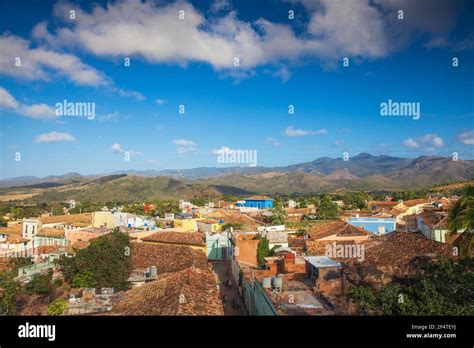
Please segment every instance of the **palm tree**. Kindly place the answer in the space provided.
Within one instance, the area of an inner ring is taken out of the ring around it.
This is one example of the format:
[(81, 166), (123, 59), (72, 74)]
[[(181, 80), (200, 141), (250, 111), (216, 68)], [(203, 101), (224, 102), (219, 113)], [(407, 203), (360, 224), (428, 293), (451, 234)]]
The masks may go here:
[(458, 237), (454, 243), (454, 245), (458, 247), (460, 257), (472, 257), (474, 245), (474, 184), (467, 184), (464, 189), (461, 197), (458, 202), (455, 203), (450, 212), (448, 218), (448, 226), (450, 230), (450, 234), (455, 234), (460, 230), (464, 230), (461, 236)]

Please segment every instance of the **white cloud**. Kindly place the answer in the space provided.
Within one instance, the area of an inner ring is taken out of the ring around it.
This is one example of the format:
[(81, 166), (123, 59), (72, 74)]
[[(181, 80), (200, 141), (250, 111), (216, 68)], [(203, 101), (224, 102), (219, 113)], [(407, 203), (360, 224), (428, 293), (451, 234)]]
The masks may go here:
[(155, 103), (159, 105), (163, 105), (168, 101), (166, 100), (157, 98), (156, 100), (155, 98)]
[(289, 137), (299, 137), (313, 135), (322, 135), (327, 134), (327, 130), (325, 129), (324, 128), (316, 131), (310, 130), (295, 129), (294, 127), (290, 126), (285, 129), (284, 134)]
[(417, 142), (411, 138), (404, 140), (403, 143), (404, 146), (412, 148), (417, 148), (419, 146)]
[(125, 151), (127, 152), (132, 156), (142, 156), (145, 154), (139, 151), (129, 150), (130, 151)]
[(429, 49), (434, 48), (446, 47), (450, 45), (450, 44), (445, 37), (438, 37), (438, 36), (432, 38), (424, 44), (424, 47)]
[(280, 142), (279, 142), (275, 139), (271, 137), (268, 137), (266, 140), (267, 143), (271, 144), (271, 145), (276, 147), (279, 146), (280, 146)]
[(433, 147), (440, 148), (438, 147), (443, 147), (444, 145), (443, 139), (438, 136), (435, 134), (427, 134), (419, 138), (419, 140), (420, 142)]
[(121, 88), (112, 87), (111, 89), (119, 95), (123, 97), (131, 97), (136, 99), (140, 101), (146, 99), (144, 95), (141, 93), (136, 91), (130, 90), (121, 89)]
[[(2, 49), (0, 52), (0, 73), (11, 76), (23, 78), (29, 80), (51, 80), (50, 72), (53, 71), (59, 75), (65, 76), (78, 85), (95, 86), (105, 85), (108, 83), (104, 75), (92, 67), (84, 63), (78, 58), (72, 55), (63, 53), (59, 53), (41, 48), (30, 48), (30, 42), (13, 35), (4, 35), (0, 37), (0, 46)], [(21, 58), (21, 66), (16, 67), (14, 64), (17, 57)]]
[(16, 113), (20, 115), (32, 118), (39, 119), (53, 119), (57, 118), (54, 108), (43, 103), (39, 104), (35, 104), (29, 105), (19, 103), (6, 89), (0, 87), (0, 108), (11, 109)]
[(440, 148), (444, 146), (444, 140), (436, 134), (431, 133), (419, 137), (415, 139), (409, 138), (403, 141), (403, 145), (410, 148), (419, 148), (424, 151), (431, 152), (435, 150), (436, 148)]
[(57, 117), (56, 113), (54, 108), (43, 103), (41, 104), (35, 104), (27, 106), (22, 106), (20, 109), (20, 113), (25, 116), (38, 119), (53, 119)]
[[(112, 80), (93, 67), (84, 63), (78, 58), (71, 54), (55, 52), (54, 50), (41, 47), (32, 48), (30, 42), (20, 37), (13, 35), (2, 35), (0, 39), (0, 74), (28, 80), (34, 80), (51, 81), (57, 76), (64, 76), (77, 85), (97, 87), (105, 87), (123, 97), (131, 97), (141, 100), (146, 98), (140, 93), (135, 91), (122, 89), (115, 86)], [(39, 23), (33, 32), (33, 36), (38, 36), (47, 31), (45, 23)], [(15, 66), (17, 57), (21, 59), (21, 66)], [(77, 39), (70, 37), (74, 42)]]
[(389, 50), (389, 42), (384, 27), (384, 18), (382, 13), (378, 11), (376, 7), (370, 6), (369, 1), (365, 0), (346, 1), (342, 0), (320, 0), (325, 12), (315, 12), (311, 18), (308, 27), (308, 32), (313, 35), (320, 37), (325, 44), (324, 54), (331, 56), (354, 56), (381, 57), (386, 55)]
[(217, 13), (231, 10), (232, 8), (232, 6), (229, 0), (216, 0), (210, 5), (209, 9), (211, 13)]
[(123, 149), (122, 151), (121, 145), (117, 143), (114, 143), (110, 148), (109, 150), (112, 152), (117, 154), (125, 152), (124, 151)]
[(462, 143), (466, 145), (474, 145), (474, 131), (465, 131), (467, 132), (463, 132), (458, 135), (458, 140)]
[(0, 88), (0, 108), (6, 108), (17, 109), (19, 105), (17, 101), (8, 91), (1, 87)]
[(65, 142), (72, 142), (76, 141), (75, 137), (67, 133), (56, 132), (54, 130), (53, 132), (42, 134), (36, 137), (35, 143), (46, 143)]
[(283, 81), (281, 82), (286, 83), (291, 78), (292, 74), (289, 69), (285, 66), (283, 66), (277, 70), (273, 75), (274, 76), (278, 77)]
[(180, 140), (173, 140), (173, 144), (185, 146), (196, 146), (196, 143), (194, 141), (190, 140), (182, 139), (178, 139)]
[(180, 145), (177, 150), (178, 154), (184, 154), (190, 152), (197, 152), (198, 148), (197, 149), (197, 145), (194, 141), (185, 139), (179, 139), (177, 140), (173, 140), (172, 143), (176, 145)]
[(124, 150), (119, 143), (114, 143), (114, 144), (110, 146), (109, 151), (110, 151), (116, 154), (127, 154), (131, 156), (141, 156), (145, 155), (141, 152), (136, 151), (132, 150)]
[[(399, 46), (396, 42), (411, 36), (406, 34), (405, 30), (434, 31), (433, 23), (423, 23), (424, 12), (419, 9), (445, 6), (436, 1), (436, 6), (417, 6), (401, 0), (384, 2), (364, 0), (341, 1), (337, 0), (302, 1), (307, 7), (309, 20), (305, 31), (297, 35), (289, 24), (280, 24), (261, 18), (251, 22), (239, 19), (236, 11), (232, 10), (222, 16), (215, 13), (231, 10), (231, 6), (228, 1), (216, 1), (208, 8), (212, 16), (207, 17), (187, 1), (178, 1), (171, 3), (142, 2), (138, 0), (108, 3), (105, 8), (99, 5), (93, 7), (90, 11), (76, 9), (76, 20), (72, 22), (67, 18), (70, 5), (59, 3), (54, 7), (56, 16), (68, 23), (50, 33), (45, 22), (38, 24), (33, 31), (34, 38), (53, 47), (80, 47), (95, 55), (105, 57), (141, 57), (151, 63), (174, 63), (184, 66), (191, 62), (202, 62), (210, 64), (218, 71), (226, 70), (225, 76), (253, 76), (247, 73), (242, 75), (243, 71), (269, 64), (279, 64), (308, 57), (334, 61), (345, 56), (368, 58), (377, 58), (386, 56)], [(408, 10), (402, 26), (393, 20), (398, 4), (416, 12), (417, 16), (414, 20)], [(287, 68), (281, 68), (275, 74), (285, 80), (291, 77)], [(232, 66), (236, 57), (240, 58), (240, 68)], [(179, 19), (179, 10), (185, 11), (185, 19)], [(396, 41), (392, 35), (397, 35), (402, 38)]]

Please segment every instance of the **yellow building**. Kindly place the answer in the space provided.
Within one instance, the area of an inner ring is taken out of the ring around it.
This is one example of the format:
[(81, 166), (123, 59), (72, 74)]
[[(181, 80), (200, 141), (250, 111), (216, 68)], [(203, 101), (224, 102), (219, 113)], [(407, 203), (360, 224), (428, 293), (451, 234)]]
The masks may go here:
[(196, 219), (175, 219), (174, 218), (173, 223), (174, 228), (178, 229), (183, 232), (188, 232), (197, 231), (197, 223)]
[(109, 228), (113, 228), (115, 225), (115, 219), (111, 212), (105, 212), (99, 211), (101, 212), (93, 212), (92, 217), (92, 226), (96, 228), (104, 227)]
[(197, 221), (197, 227), (199, 232), (210, 233), (214, 233), (220, 231), (222, 226), (219, 222), (215, 220), (205, 219), (206, 220), (201, 220)]

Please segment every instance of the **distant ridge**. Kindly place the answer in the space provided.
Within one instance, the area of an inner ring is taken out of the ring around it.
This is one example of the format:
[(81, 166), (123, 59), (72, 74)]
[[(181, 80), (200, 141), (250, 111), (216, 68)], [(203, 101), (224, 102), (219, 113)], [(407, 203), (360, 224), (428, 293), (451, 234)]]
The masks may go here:
[[(120, 171), (108, 174), (82, 176), (77, 173), (70, 173), (60, 176), (49, 176), (44, 178), (28, 177), (13, 178), (0, 181), (0, 194), (12, 190), (33, 188), (46, 190), (42, 199), (50, 200), (75, 198), (80, 199), (143, 199), (150, 195), (173, 198), (178, 197), (191, 197), (196, 194), (211, 196), (226, 194), (280, 193), (284, 194), (299, 193), (317, 193), (338, 190), (392, 190), (422, 188), (442, 184), (464, 181), (474, 177), (474, 160), (453, 161), (449, 158), (433, 156), (422, 156), (412, 159), (387, 156), (376, 156), (366, 153), (362, 153), (345, 161), (341, 158), (322, 157), (310, 162), (281, 167), (204, 167), (181, 170), (150, 170), (140, 171), (136, 170)], [(35, 196), (38, 201), (41, 196)]]

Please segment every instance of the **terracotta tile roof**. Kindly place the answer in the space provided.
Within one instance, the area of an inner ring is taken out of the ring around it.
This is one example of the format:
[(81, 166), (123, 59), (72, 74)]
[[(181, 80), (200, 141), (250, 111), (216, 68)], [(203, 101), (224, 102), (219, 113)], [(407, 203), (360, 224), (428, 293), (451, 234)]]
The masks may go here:
[(429, 200), (425, 199), (415, 199), (411, 200), (403, 201), (403, 204), (408, 207), (412, 207), (416, 205), (424, 204), (428, 204), (429, 202)]
[(181, 271), (182, 270), (192, 266), (203, 269), (207, 269), (207, 258), (204, 252), (184, 246), (176, 246), (156, 244), (140, 243), (131, 243), (132, 247), (132, 260), (133, 268), (145, 268), (155, 265), (157, 268), (158, 274)]
[(370, 207), (371, 206), (388, 207), (396, 206), (396, 205), (400, 203), (396, 201), (373, 201), (369, 202)]
[(218, 221), (209, 219), (206, 219), (202, 220), (198, 220), (197, 223), (212, 224), (217, 224), (220, 222)]
[(85, 241), (79, 240), (75, 242), (71, 245), (72, 250), (75, 251), (80, 250), (86, 248), (90, 245), (90, 241), (92, 240)]
[(51, 246), (40, 246), (35, 249), (36, 254), (48, 254), (53, 252), (64, 251), (66, 250), (66, 247), (58, 245), (55, 245)]
[(340, 212), (340, 216), (347, 217), (354, 217), (357, 215), (360, 217), (368, 217), (372, 214), (370, 212), (355, 210), (344, 210)]
[(60, 238), (64, 238), (65, 236), (65, 232), (63, 228), (43, 228), (38, 231), (37, 236), (49, 237)]
[(150, 315), (173, 316), (179, 315), (186, 316), (202, 316), (206, 315), (215, 316), (219, 316), (224, 315), (223, 305), (218, 293), (214, 276), (208, 268), (204, 270), (193, 267), (190, 267), (181, 271), (167, 274), (158, 278), (160, 279), (147, 283), (140, 287), (132, 289), (126, 292), (123, 298), (117, 302), (113, 309), (111, 314), (120, 315)]
[(216, 204), (217, 207), (224, 208), (232, 205), (236, 205), (236, 203), (234, 202), (223, 202), (221, 201)]
[(402, 207), (398, 206), (400, 207), (393, 208), (388, 211), (388, 213), (395, 216), (405, 213), (408, 209), (407, 207)]
[(0, 234), (12, 234), (21, 235), (22, 233), (22, 225), (20, 224), (17, 224), (6, 227), (0, 227)]
[(424, 211), (418, 214), (417, 216), (421, 218), (424, 224), (431, 228), (437, 227), (438, 228), (446, 228), (447, 224), (447, 214), (445, 213), (432, 211), (430, 210), (424, 210)]
[(154, 234), (143, 238), (143, 242), (155, 242), (171, 244), (179, 244), (197, 246), (206, 246), (205, 239), (205, 234), (198, 232), (158, 232)]
[[(316, 241), (306, 241), (306, 252), (308, 256), (326, 256), (326, 245), (334, 243), (338, 245), (343, 245), (350, 244), (352, 245), (357, 244), (364, 244), (364, 242), (358, 243), (354, 240), (342, 240), (338, 241), (330, 240), (320, 240)], [(346, 261), (346, 258), (340, 258), (332, 256), (330, 257), (337, 261)]]
[(337, 220), (332, 222), (320, 224), (315, 225), (310, 228), (307, 233), (310, 239), (316, 240), (334, 235), (338, 237), (360, 236), (371, 235), (371, 233), (367, 231), (360, 227), (353, 226), (344, 221), (340, 220)]
[(225, 210), (215, 210), (215, 211), (207, 215), (207, 218), (215, 219), (219, 220), (222, 219), (225, 224), (230, 223), (235, 223), (242, 224), (245, 230), (256, 230), (261, 224), (260, 222), (252, 218), (245, 214), (241, 214), (239, 211)]
[(22, 237), (18, 235), (13, 235), (7, 235), (6, 240), (7, 243), (14, 244), (18, 244), (26, 242), (28, 242), (28, 239)]
[(304, 237), (296, 237), (289, 235), (288, 238), (288, 246), (293, 249), (296, 248), (304, 248), (306, 243), (306, 239), (305, 241)]
[(260, 195), (255, 195), (257, 196), (252, 196), (248, 198), (244, 199), (247, 200), (272, 200), (273, 202), (273, 199), (266, 196)]
[(353, 259), (347, 263), (350, 265), (363, 267), (374, 267), (385, 274), (386, 277), (404, 277), (418, 270), (415, 266), (417, 261), (421, 258), (435, 259), (439, 256), (450, 258), (454, 258), (453, 253), (453, 248), (451, 245), (434, 241), (426, 238), (420, 234), (396, 231), (389, 234), (371, 239), (363, 243), (365, 246), (365, 257), (363, 261), (359, 263)]
[(80, 214), (61, 215), (53, 216), (48, 216), (40, 217), (40, 221), (44, 224), (55, 223), (61, 223), (59, 222), (68, 223), (81, 223), (89, 225), (92, 223), (92, 214), (90, 213), (84, 213)]

